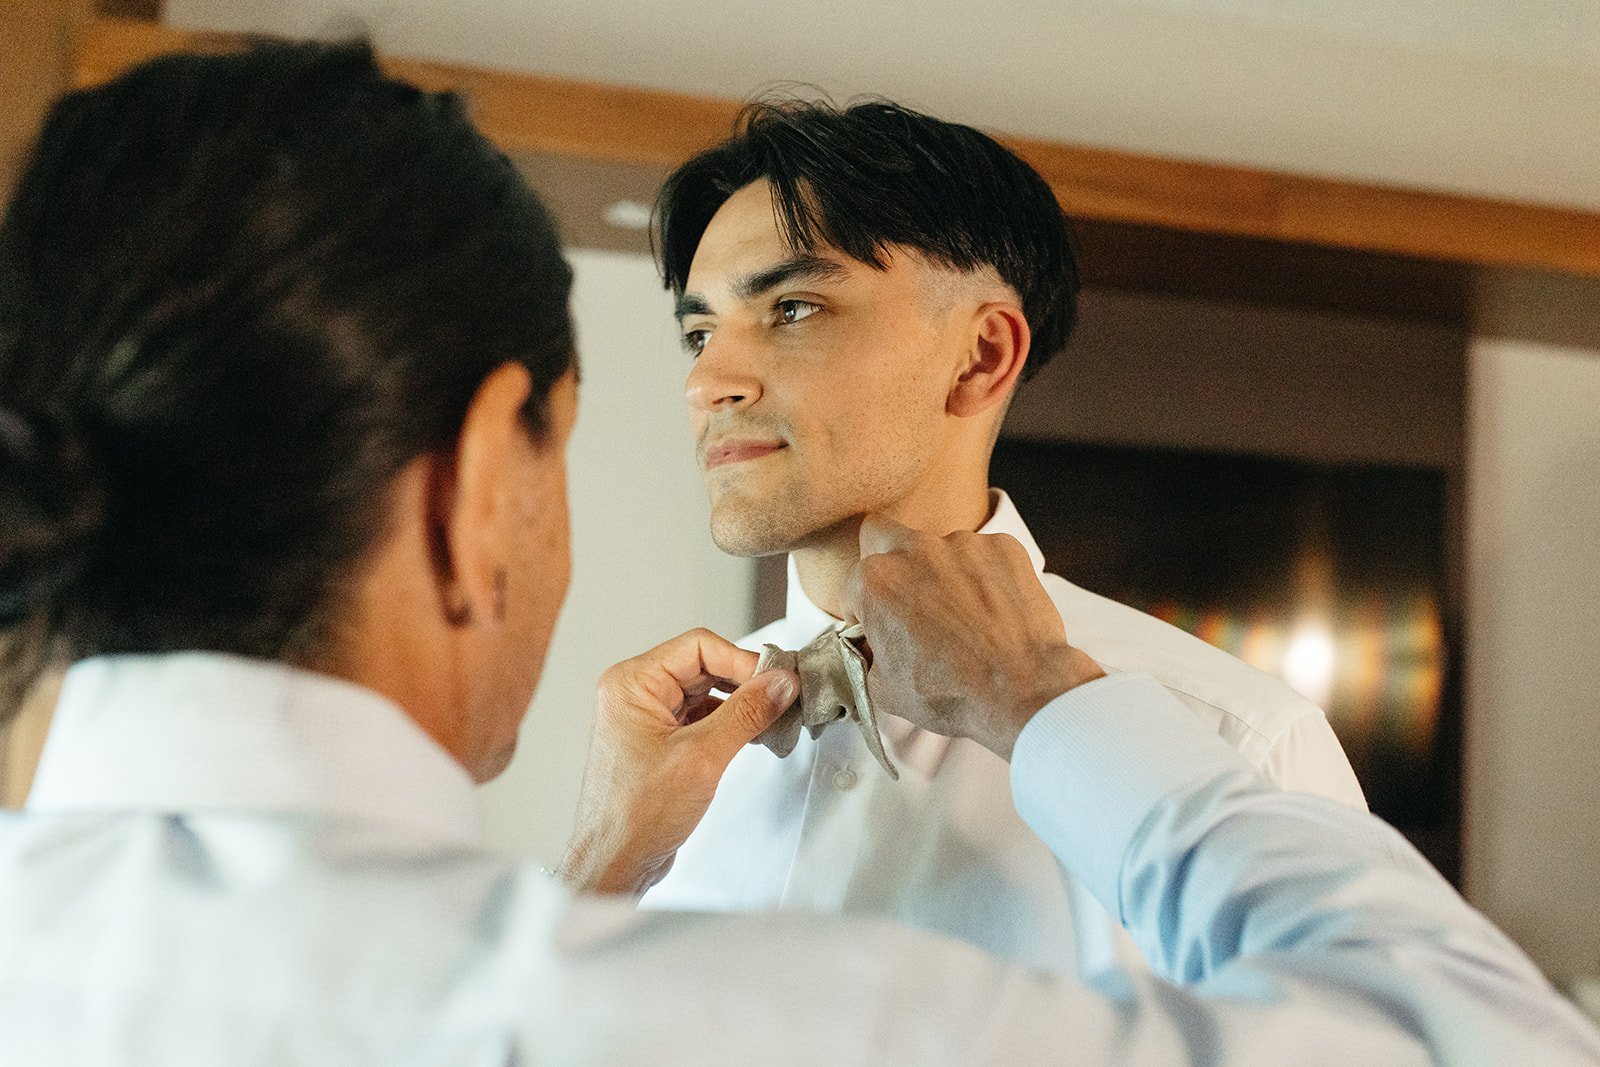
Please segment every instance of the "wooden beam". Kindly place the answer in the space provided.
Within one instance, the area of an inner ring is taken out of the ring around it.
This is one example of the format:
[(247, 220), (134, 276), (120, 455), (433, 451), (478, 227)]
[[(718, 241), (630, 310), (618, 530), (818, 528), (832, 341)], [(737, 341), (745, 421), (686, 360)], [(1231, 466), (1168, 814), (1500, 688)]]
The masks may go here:
[[(1045, 175), (1069, 213), (1081, 219), (1377, 252), (1478, 266), (1520, 267), (1600, 277), (1600, 214), (1167, 159), (1000, 136)], [(396, 75), (430, 89), (458, 89), (471, 98), (476, 119), (487, 134), (511, 152), (552, 154), (641, 166), (670, 166), (726, 135), (739, 109), (736, 101), (604, 85), (391, 56), (385, 65)], [(223, 50), (240, 47), (238, 36), (175, 29), (133, 20), (100, 20), (82, 36), (74, 74), (78, 85), (96, 84), (154, 56), (182, 50)]]
[(102, 18), (146, 20), (152, 22), (158, 22), (162, 19), (164, 5), (163, 0), (93, 0), (95, 16)]
[(1527, 267), (1600, 276), (1600, 215), (1578, 211), (1118, 153), (1001, 137), (1049, 180), (1068, 212), (1078, 217), (1240, 237), (1285, 241), (1425, 258), (1477, 266)]
[[(730, 133), (739, 108), (736, 102), (506, 72), (399, 57), (384, 57), (385, 70), (430, 91), (457, 90), (470, 99), (474, 118), (481, 130), (510, 153), (550, 153), (603, 161), (671, 167)], [(75, 85), (83, 87), (101, 83), (148, 59), (179, 51), (224, 52), (240, 48), (247, 39), (238, 35), (176, 29), (134, 20), (98, 20), (81, 39), (75, 70)]]
[(89, 12), (81, 0), (0, 0), (0, 102), (0, 203), (6, 202), (50, 102), (63, 92), (70, 82), (74, 51), (73, 30)]

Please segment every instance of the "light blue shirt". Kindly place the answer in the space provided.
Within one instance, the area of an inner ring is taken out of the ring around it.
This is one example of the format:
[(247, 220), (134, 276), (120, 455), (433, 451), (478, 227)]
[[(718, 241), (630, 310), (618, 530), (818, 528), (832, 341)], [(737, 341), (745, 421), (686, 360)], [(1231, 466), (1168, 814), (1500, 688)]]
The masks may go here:
[(1109, 972), (1090, 983), (1016, 968), (967, 945), (880, 922), (836, 920), (799, 913), (727, 916), (640, 912), (624, 901), (575, 898), (534, 869), (503, 863), (480, 850), (468, 776), (396, 707), (366, 690), (287, 667), (202, 654), (88, 660), (70, 672), (28, 812), (0, 817), (0, 1064), (161, 1065), (632, 1063), (914, 1063), (1551, 1064), (1600, 1064), (1600, 1039), (1509, 941), (1468, 907), (1395, 833), (1369, 817), (1321, 798), (1277, 792), (1150, 678), (1127, 674), (1086, 685), (1050, 703), (1022, 733), (1010, 770), (1017, 809), (1063, 863), (1129, 929), (1158, 973)]

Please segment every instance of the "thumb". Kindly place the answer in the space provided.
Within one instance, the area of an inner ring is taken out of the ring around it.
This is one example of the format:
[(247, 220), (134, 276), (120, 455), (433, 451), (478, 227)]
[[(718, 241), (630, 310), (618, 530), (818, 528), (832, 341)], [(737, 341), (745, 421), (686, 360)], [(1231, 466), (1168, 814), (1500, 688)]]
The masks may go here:
[(799, 678), (795, 672), (786, 670), (767, 670), (753, 677), (737, 689), (713, 712), (694, 728), (717, 738), (721, 746), (726, 748), (729, 759), (780, 717), (799, 697)]

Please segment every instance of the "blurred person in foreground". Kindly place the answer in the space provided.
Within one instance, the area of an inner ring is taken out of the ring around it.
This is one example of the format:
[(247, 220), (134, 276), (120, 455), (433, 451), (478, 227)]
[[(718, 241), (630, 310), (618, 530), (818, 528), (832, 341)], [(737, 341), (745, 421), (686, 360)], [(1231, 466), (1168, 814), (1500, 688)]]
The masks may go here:
[(454, 100), (382, 78), (364, 48), (268, 45), (242, 55), (164, 58), (55, 108), (0, 231), (0, 597), (11, 682), (54, 661), (71, 664), (27, 811), (0, 816), (0, 1051), (6, 1064), (369, 1064), (949, 1062), (1596, 1063), (1600, 1042), (1522, 955), (1386, 827), (1358, 811), (1274, 789), (1146, 675), (1104, 673), (1069, 641), (1023, 550), (1006, 536), (931, 536), (869, 517), (842, 605), (867, 628), (873, 694), (1008, 761), (1015, 804), (1041, 838), (1180, 982), (1134, 973), (1093, 985), (1024, 970), (964, 945), (886, 924), (810, 917), (648, 913), (571, 889), (637, 889), (701, 818), (730, 759), (793, 701), (795, 679), (704, 630), (686, 634), (606, 672), (566, 884), (491, 856), (478, 836), (473, 787), (505, 767), (538, 677), (570, 569), (563, 453), (578, 396), (566, 268), (546, 213)]

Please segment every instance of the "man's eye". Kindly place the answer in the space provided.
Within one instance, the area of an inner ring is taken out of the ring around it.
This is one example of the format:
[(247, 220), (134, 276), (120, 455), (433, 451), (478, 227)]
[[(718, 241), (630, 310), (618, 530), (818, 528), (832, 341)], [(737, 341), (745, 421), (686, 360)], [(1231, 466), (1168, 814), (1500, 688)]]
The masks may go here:
[(698, 329), (685, 332), (681, 338), (684, 349), (691, 355), (696, 356), (702, 352), (708, 342), (711, 330), (705, 329)]
[(779, 300), (775, 306), (779, 322), (783, 324), (792, 324), (808, 317), (821, 309), (819, 305), (809, 301), (797, 299)]

